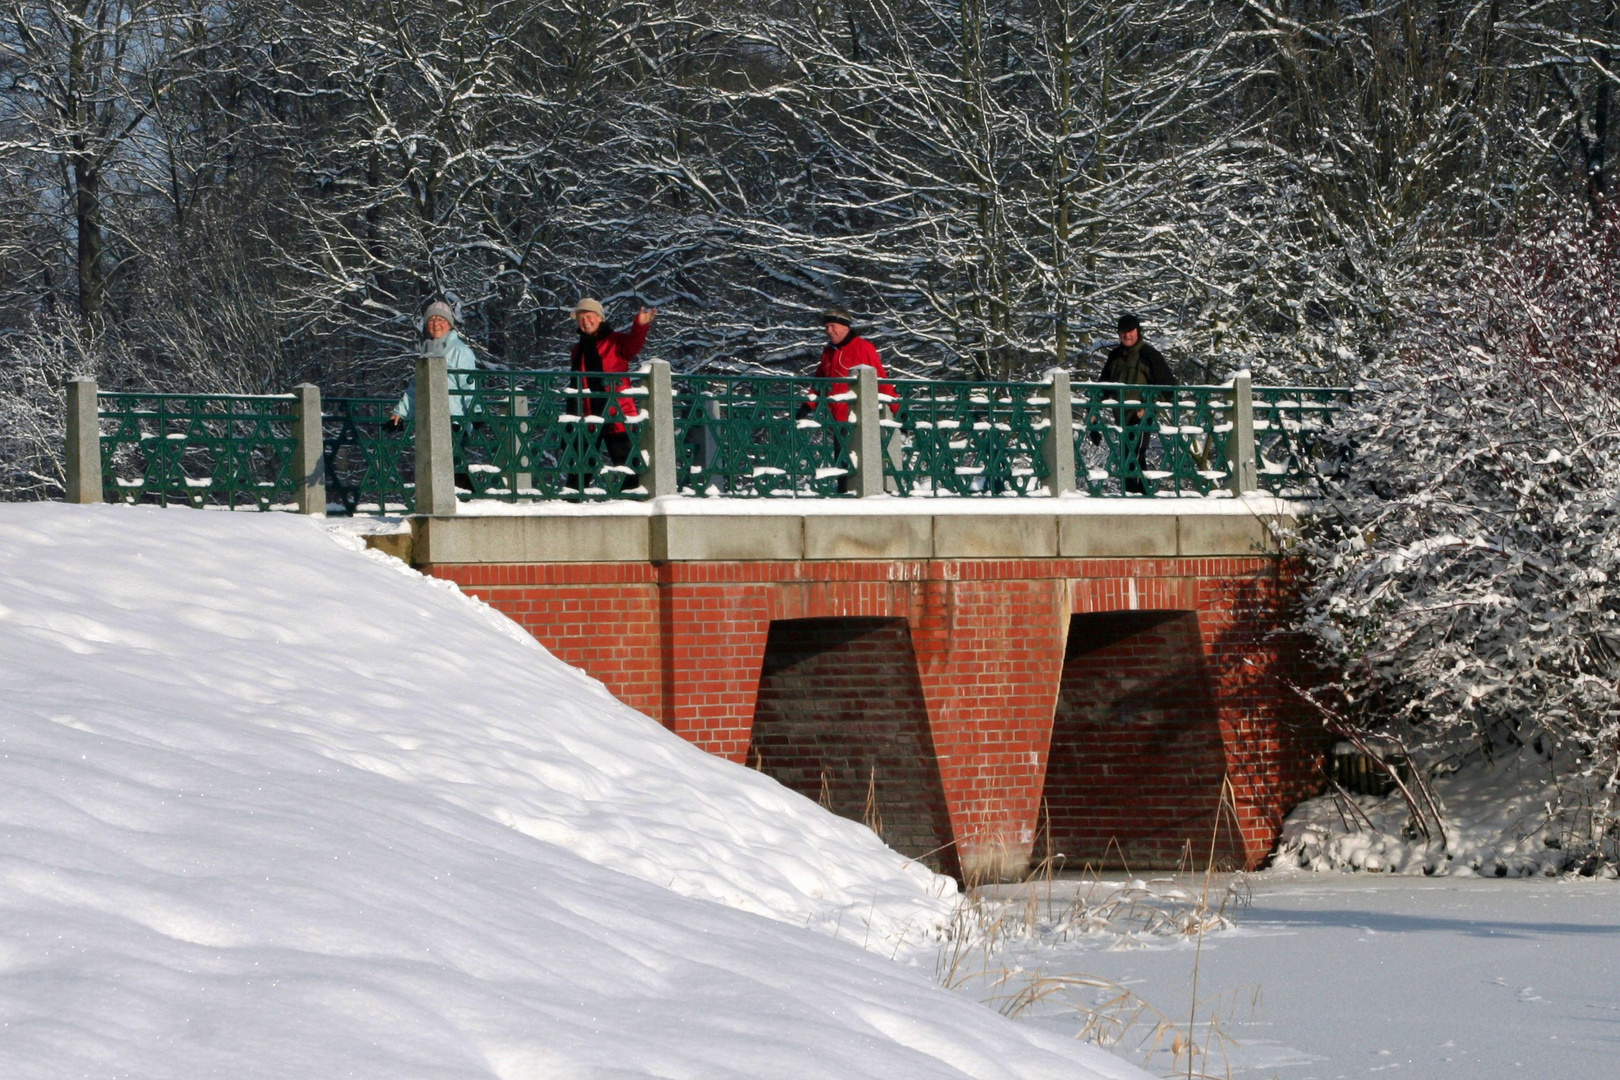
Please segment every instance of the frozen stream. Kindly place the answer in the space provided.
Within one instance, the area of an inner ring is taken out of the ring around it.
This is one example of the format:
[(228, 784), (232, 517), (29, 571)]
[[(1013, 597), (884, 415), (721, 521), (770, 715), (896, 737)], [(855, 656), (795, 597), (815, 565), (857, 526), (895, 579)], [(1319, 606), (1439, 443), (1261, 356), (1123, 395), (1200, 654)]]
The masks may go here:
[[(1213, 1012), (1236, 1045), (1209, 1058), (1208, 1074), (1236, 1076), (1312, 1080), (1391, 1073), (1435, 1080), (1489, 1080), (1500, 1077), (1608, 1080), (1620, 1075), (1620, 885), (1612, 881), (1485, 880), (1287, 872), (1252, 877), (1252, 906), (1238, 914), (1238, 928), (1205, 936), (1199, 973), (1201, 1013)], [(1195, 945), (1181, 939), (1124, 940), (1108, 935), (1088, 935), (1075, 942), (1020, 957), (1051, 972), (1081, 971), (1123, 983), (1160, 1011), (1186, 1020)], [(1169, 1054), (1154, 1058), (1153, 1072), (1168, 1071)], [(1120, 1054), (1141, 1063), (1142, 1055), (1121, 1047)]]

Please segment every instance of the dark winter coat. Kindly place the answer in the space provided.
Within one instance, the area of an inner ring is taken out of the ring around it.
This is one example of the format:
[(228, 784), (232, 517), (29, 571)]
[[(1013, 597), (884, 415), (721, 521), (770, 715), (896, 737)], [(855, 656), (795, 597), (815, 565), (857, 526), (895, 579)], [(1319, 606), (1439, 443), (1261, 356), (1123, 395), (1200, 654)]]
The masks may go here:
[[(867, 340), (851, 332), (840, 345), (835, 346), (830, 343), (825, 347), (815, 377), (848, 380), (856, 367), (864, 365), (872, 367), (879, 379), (886, 378), (886, 372), (875, 347)], [(835, 420), (846, 423), (849, 419), (850, 407), (849, 400), (832, 400), (829, 406)], [(830, 397), (838, 397), (850, 393), (850, 385), (846, 380), (832, 384)], [(884, 382), (879, 385), (879, 392), (892, 398), (897, 395), (893, 384)]]
[(1155, 348), (1140, 339), (1135, 346), (1117, 345), (1109, 352), (1098, 381), (1102, 383), (1165, 386), (1176, 386), (1176, 380), (1167, 362)]
[[(571, 370), (589, 375), (599, 373), (628, 373), (630, 363), (644, 347), (649, 325), (634, 321), (628, 331), (614, 331), (604, 323), (592, 337), (581, 335), (571, 354)], [(586, 416), (604, 416), (607, 408), (607, 393), (629, 389), (629, 380), (597, 377), (585, 379), (588, 391), (604, 394), (585, 398)], [(640, 414), (632, 397), (622, 395), (617, 398), (620, 415), (632, 418)], [(625, 431), (624, 423), (616, 420), (605, 425), (608, 432), (621, 433)]]

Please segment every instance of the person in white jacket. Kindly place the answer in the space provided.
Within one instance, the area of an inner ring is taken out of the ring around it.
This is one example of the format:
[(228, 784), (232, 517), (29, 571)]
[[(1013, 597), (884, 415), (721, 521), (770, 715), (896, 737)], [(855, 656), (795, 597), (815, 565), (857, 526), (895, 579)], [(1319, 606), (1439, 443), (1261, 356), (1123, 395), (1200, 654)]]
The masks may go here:
[[(471, 380), (458, 373), (477, 370), (477, 360), (471, 349), (455, 330), (453, 310), (443, 301), (434, 301), (425, 308), (422, 322), (423, 352), (440, 353), (445, 357), (449, 374), (449, 411), (453, 420), (459, 419), (465, 411), (465, 397), (457, 391), (471, 390)], [(414, 413), (416, 389), (414, 377), (390, 413), (389, 427), (397, 429)]]

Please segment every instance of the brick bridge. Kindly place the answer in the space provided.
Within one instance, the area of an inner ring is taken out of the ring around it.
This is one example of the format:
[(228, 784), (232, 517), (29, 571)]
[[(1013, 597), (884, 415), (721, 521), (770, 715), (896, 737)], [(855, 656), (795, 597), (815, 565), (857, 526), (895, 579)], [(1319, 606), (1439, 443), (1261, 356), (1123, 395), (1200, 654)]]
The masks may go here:
[(545, 505), (517, 513), (415, 517), (409, 556), (425, 573), (453, 581), (516, 620), (561, 659), (595, 676), (622, 700), (712, 753), (754, 766), (846, 817), (871, 821), (894, 847), (948, 872), (971, 877), (1012, 876), (1049, 854), (1062, 854), (1065, 866), (1166, 867), (1188, 857), (1202, 866), (1212, 844), (1222, 865), (1252, 867), (1268, 855), (1285, 811), (1312, 790), (1321, 735), (1302, 726), (1284, 691), (1285, 643), (1274, 633), (1282, 591), (1273, 530), (1288, 504), (1251, 495), (1229, 500), (898, 500), (755, 502), (667, 499), (641, 504)]
[[(324, 398), (312, 385), (283, 396), (104, 394), (86, 379), (71, 384), (66, 418), (69, 499), (413, 513), (409, 558), (515, 618), (559, 657), (598, 678), (617, 696), (708, 751), (757, 767), (843, 815), (868, 821), (897, 849), (969, 879), (1019, 874), (1033, 860), (1061, 854), (1065, 866), (1202, 864), (1212, 846), (1223, 865), (1252, 867), (1268, 854), (1285, 811), (1311, 789), (1321, 737), (1298, 720), (1285, 692), (1286, 639), (1274, 633), (1285, 594), (1274, 529), (1292, 505), (1275, 497), (1303, 487), (1316, 436), (1338, 408), (1342, 390), (1253, 386), (1242, 372), (1224, 387), (1073, 386), (1063, 370), (1032, 384), (895, 381), (891, 395), (862, 367), (846, 392), (826, 379), (674, 373), (660, 361), (628, 376), (602, 416), (587, 415), (593, 389), (568, 372), (463, 372), (457, 425), (443, 357), (418, 360), (418, 417), (396, 434), (381, 424), (388, 401)], [(626, 430), (628, 464), (615, 464), (601, 441), (610, 422)], [(835, 397), (852, 406), (847, 420), (831, 411)]]

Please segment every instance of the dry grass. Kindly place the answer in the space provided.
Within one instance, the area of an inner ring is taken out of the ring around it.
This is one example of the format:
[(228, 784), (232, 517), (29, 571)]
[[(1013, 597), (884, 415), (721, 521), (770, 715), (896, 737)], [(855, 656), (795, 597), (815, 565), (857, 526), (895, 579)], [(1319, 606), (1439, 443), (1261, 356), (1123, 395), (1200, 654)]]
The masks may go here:
[[(1078, 1039), (1139, 1054), (1145, 1067), (1168, 1056), (1171, 1077), (1230, 1076), (1230, 1050), (1236, 1045), (1226, 1029), (1234, 1022), (1253, 1018), (1262, 1001), (1259, 990), (1225, 992), (1200, 1001), (1197, 980), (1203, 935), (1234, 927), (1236, 913), (1249, 902), (1249, 888), (1241, 873), (1216, 886), (1213, 838), (1208, 856), (1198, 868), (1189, 850), (1176, 872), (1159, 877), (1105, 876), (1088, 868), (1077, 875), (1057, 876), (1055, 858), (1045, 858), (1023, 882), (1010, 886), (968, 881), (937, 956), (935, 977), (942, 986), (974, 995), (1006, 1016), (1072, 1017)], [(1176, 938), (1198, 942), (1193, 961), (1193, 1006), (1187, 1017), (1171, 1017), (1122, 984), (1100, 976), (1051, 970), (1047, 951), (1087, 937), (1112, 939), (1107, 948), (1123, 948)]]

